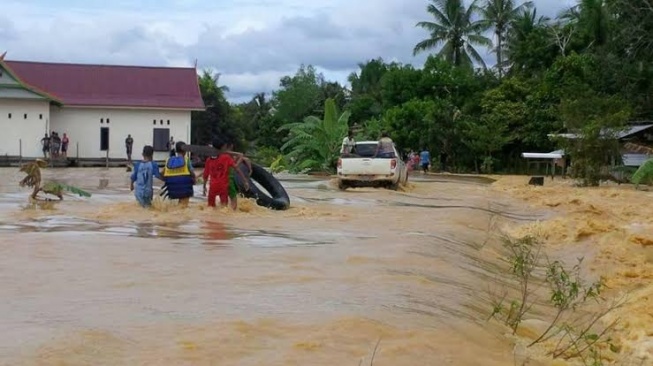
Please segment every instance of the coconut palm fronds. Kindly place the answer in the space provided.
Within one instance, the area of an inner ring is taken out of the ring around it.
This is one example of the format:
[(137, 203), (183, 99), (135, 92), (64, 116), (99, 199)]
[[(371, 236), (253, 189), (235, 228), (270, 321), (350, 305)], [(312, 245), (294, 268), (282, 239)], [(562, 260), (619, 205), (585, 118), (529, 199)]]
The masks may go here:
[(72, 186), (52, 181), (50, 181), (45, 183), (41, 189), (44, 193), (51, 194), (58, 196), (61, 196), (64, 191), (66, 191), (77, 195), (81, 197), (91, 197), (91, 194), (79, 188)]

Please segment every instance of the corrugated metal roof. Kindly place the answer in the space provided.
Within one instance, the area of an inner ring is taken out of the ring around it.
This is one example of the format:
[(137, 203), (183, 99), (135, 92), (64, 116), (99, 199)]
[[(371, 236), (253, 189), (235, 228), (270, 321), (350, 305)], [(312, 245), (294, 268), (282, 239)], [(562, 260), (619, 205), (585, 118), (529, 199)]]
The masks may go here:
[(640, 166), (645, 162), (651, 158), (651, 156), (644, 154), (624, 154), (622, 155), (623, 165), (626, 166), (638, 167)]
[(653, 127), (653, 124), (647, 124), (645, 125), (633, 126), (626, 130), (621, 132), (618, 137), (620, 139), (640, 132), (650, 128)]
[(196, 70), (192, 68), (152, 67), (132, 66), (76, 64), (49, 63), (5, 60), (5, 64), (23, 81), (29, 85), (45, 91), (61, 99), (64, 105), (77, 106), (137, 107), (195, 109), (204, 109), (204, 104), (199, 89)]
[[(618, 140), (635, 134), (650, 128), (653, 127), (653, 124), (647, 124), (645, 125), (640, 125), (632, 126), (620, 132), (617, 136)], [(573, 139), (578, 138), (579, 135), (574, 133), (564, 133), (562, 134), (550, 134), (546, 135), (550, 138), (553, 137), (560, 137), (569, 139)]]

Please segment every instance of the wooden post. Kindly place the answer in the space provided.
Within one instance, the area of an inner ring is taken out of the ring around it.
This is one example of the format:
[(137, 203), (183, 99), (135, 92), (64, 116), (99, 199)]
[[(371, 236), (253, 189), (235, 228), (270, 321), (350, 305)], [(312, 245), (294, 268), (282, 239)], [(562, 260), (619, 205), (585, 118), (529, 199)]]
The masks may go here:
[(79, 142), (76, 142), (76, 154), (77, 164), (79, 164)]
[(22, 139), (19, 139), (19, 164), (22, 165)]
[(107, 149), (106, 152), (106, 167), (108, 170), (109, 166), (109, 149)]

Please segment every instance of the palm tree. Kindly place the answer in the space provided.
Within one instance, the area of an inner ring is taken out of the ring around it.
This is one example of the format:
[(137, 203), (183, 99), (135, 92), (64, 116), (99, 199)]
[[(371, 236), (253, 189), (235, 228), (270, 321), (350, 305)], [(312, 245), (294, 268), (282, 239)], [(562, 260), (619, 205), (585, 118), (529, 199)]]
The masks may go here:
[(329, 97), (325, 102), (324, 115), (322, 119), (315, 116), (306, 117), (303, 122), (285, 124), (278, 131), (288, 130), (290, 138), (281, 148), (282, 151), (289, 151), (286, 156), (289, 161), (295, 161), (293, 168), (298, 171), (311, 170), (333, 171), (341, 148), (342, 138), (347, 135), (350, 112), (338, 113), (335, 101)]
[(540, 56), (532, 56), (543, 50), (538, 50), (538, 48), (550, 48), (549, 33), (547, 28), (551, 19), (549, 17), (537, 15), (537, 9), (524, 9), (521, 14), (516, 16), (507, 34), (506, 41), (504, 45), (505, 54), (510, 66), (511, 70), (523, 70), (528, 65), (533, 66), (543, 61)]
[(264, 108), (267, 104), (266, 97), (266, 93), (264, 92), (258, 92), (260, 93), (256, 93), (254, 97), (252, 98), (252, 102), (256, 104), (260, 108)]
[(441, 43), (445, 43), (438, 55), (457, 66), (473, 64), (472, 59), (480, 64), (485, 68), (485, 63), (474, 45), (491, 47), (492, 41), (481, 34), (487, 28), (483, 22), (471, 20), (477, 9), (476, 4), (478, 0), (473, 0), (470, 6), (465, 8), (462, 0), (430, 0), (431, 3), (427, 7), (427, 12), (435, 18), (435, 22), (431, 21), (418, 22), (416, 26), (430, 31), (430, 37), (418, 43), (414, 48), (413, 54), (416, 55), (420, 52), (437, 47)]
[(600, 46), (605, 45), (608, 41), (609, 33), (610, 13), (608, 7), (608, 1), (604, 0), (578, 0), (578, 4), (560, 13), (559, 18), (569, 22), (574, 25), (581, 34), (585, 36), (589, 46), (596, 45)]
[(204, 70), (198, 78), (199, 87), (206, 110), (200, 111), (193, 111), (191, 116), (192, 136), (192, 141), (198, 144), (203, 144), (211, 141), (212, 137), (218, 135), (230, 111), (230, 106), (224, 94), (229, 91), (228, 86), (219, 85), (220, 73), (214, 73), (210, 70)]
[(532, 2), (528, 1), (516, 6), (515, 1), (511, 0), (486, 0), (485, 4), (480, 10), (482, 18), (482, 23), (488, 28), (493, 28), (495, 36), (497, 40), (497, 46), (495, 50), (497, 57), (497, 66), (499, 79), (501, 79), (503, 74), (504, 61), (503, 54), (503, 45), (510, 27), (513, 22), (522, 11), (533, 6)]
[(209, 70), (203, 70), (202, 75), (198, 77), (198, 82), (201, 92), (203, 98), (206, 106), (210, 107), (214, 105), (216, 100), (223, 99), (225, 98), (224, 94), (230, 91), (229, 90), (228, 86), (223, 85), (219, 85), (220, 73), (214, 73)]

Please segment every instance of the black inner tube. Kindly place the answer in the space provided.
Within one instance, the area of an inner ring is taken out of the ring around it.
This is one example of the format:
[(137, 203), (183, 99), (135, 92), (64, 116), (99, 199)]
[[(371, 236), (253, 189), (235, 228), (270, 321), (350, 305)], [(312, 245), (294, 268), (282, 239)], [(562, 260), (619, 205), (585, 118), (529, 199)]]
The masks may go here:
[[(259, 206), (277, 210), (285, 210), (289, 208), (290, 204), (290, 200), (288, 194), (281, 184), (273, 175), (257, 164), (251, 163), (252, 169), (249, 181), (249, 190), (245, 189), (244, 184), (238, 175), (236, 175), (236, 180), (239, 192), (248, 198), (254, 198)], [(249, 174), (249, 168), (245, 163), (241, 163), (237, 168), (247, 177)], [(261, 185), (269, 194), (257, 187), (253, 181)]]

